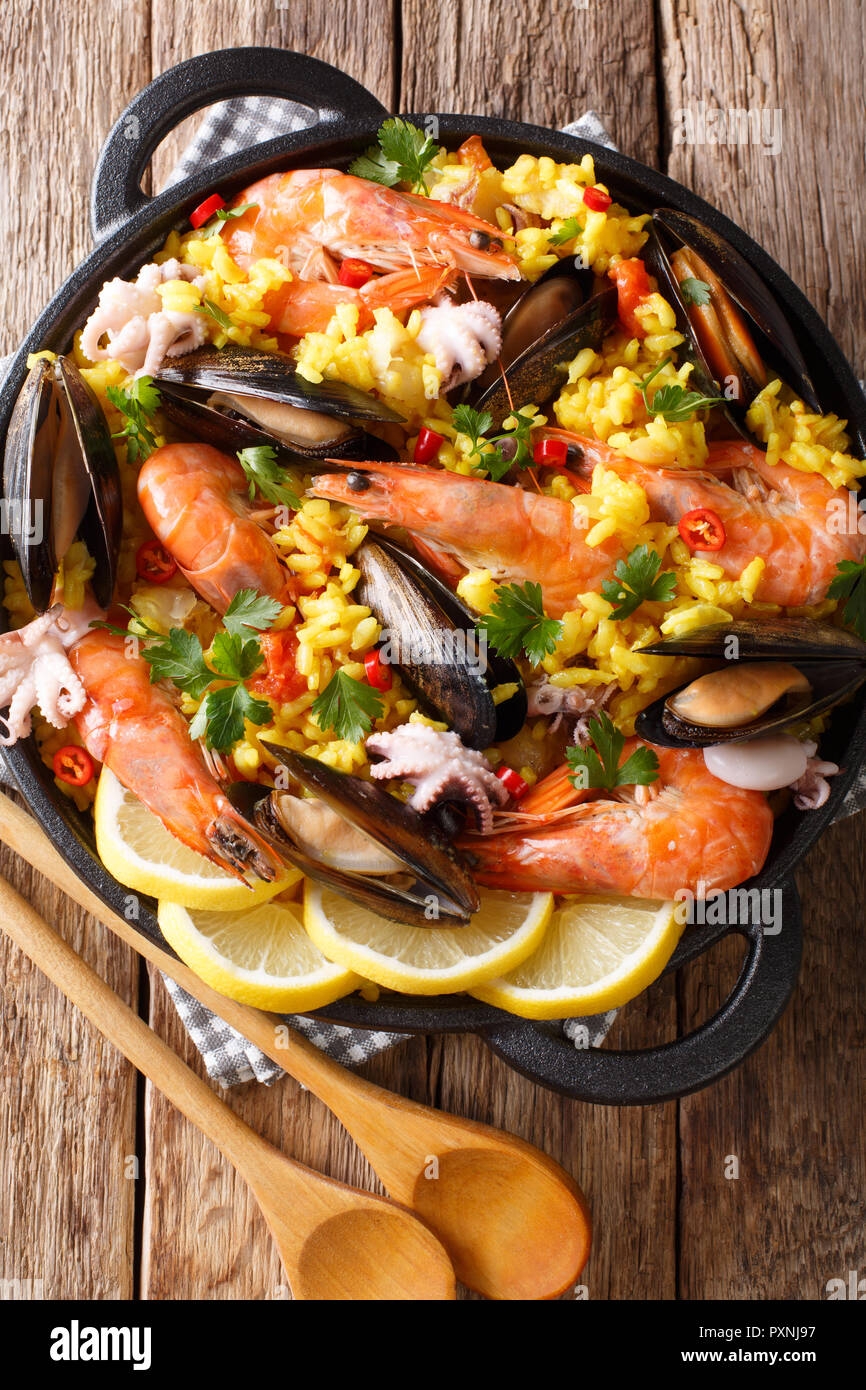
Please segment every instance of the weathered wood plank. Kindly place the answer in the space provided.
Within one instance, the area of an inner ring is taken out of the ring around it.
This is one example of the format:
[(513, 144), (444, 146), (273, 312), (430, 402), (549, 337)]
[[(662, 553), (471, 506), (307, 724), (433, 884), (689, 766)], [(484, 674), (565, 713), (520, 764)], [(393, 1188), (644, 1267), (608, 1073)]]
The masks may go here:
[(424, 0), (404, 0), (402, 7), (403, 51), (401, 109), (417, 111), (461, 111), (506, 117), (555, 128), (575, 119), (588, 108), (594, 108), (621, 149), (655, 165), (658, 149), (653, 6), (650, 0), (623, 0), (615, 6), (603, 0), (451, 0), (432, 5)]
[[(135, 1181), (125, 1173), (126, 1158), (135, 1156), (135, 1073), (5, 940), (0, 943), (0, 970), (4, 979), (0, 1049), (0, 1279), (40, 1279), (45, 1297), (130, 1298), (134, 1289), (132, 1259)], [(0, 13), (0, 82), (6, 97), (0, 144), (0, 237), (15, 271), (2, 276), (0, 295), (3, 352), (9, 350), (90, 245), (87, 215), (90, 176), (99, 147), (118, 107), (149, 79), (148, 7), (144, 0), (109, 0), (99, 5), (63, 4), (9, 0)], [(4, 850), (0, 869), (129, 1001), (137, 996), (137, 966), (132, 954)]]
[[(720, 1085), (681, 1103), (680, 1297), (688, 1298), (821, 1298), (828, 1280), (856, 1267), (857, 1194), (863, 1184), (862, 1099), (864, 1084), (862, 990), (864, 959), (861, 870), (865, 830), (861, 819), (829, 831), (798, 876), (805, 917), (805, 954), (799, 989), (780, 1027), (762, 1051)], [(866, 359), (865, 294), (857, 256), (850, 252), (863, 241), (862, 167), (863, 115), (860, 63), (866, 15), (852, 0), (833, 0), (822, 8), (820, 43), (805, 9), (772, 1), (756, 10), (732, 7), (717, 0), (663, 1), (660, 12), (669, 173), (694, 187), (747, 228), (791, 273), (818, 307), (856, 364)], [(682, 989), (683, 1027), (691, 1027), (717, 994), (714, 964), (692, 970)], [(752, 143), (705, 143), (708, 132), (733, 134), (742, 118), (730, 113), (744, 112), (752, 122)], [(725, 1177), (726, 1155), (739, 1159), (739, 1178)]]

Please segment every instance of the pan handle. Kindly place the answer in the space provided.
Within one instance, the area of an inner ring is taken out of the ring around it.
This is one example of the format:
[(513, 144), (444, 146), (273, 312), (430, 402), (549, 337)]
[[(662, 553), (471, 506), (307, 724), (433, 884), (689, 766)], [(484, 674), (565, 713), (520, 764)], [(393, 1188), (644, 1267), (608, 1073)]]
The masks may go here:
[(140, 183), (154, 150), (178, 123), (207, 105), (239, 96), (270, 96), (290, 99), (310, 108), (315, 115), (311, 125), (328, 127), (344, 121), (379, 121), (388, 113), (378, 100), (359, 83), (332, 65), (300, 53), (265, 47), (250, 47), (212, 51), (186, 60), (158, 76), (131, 101), (113, 127), (100, 154), (91, 192), (91, 225), (95, 239), (99, 241), (149, 203)]
[[(601, 1048), (576, 1049), (571, 1040), (519, 1019), (495, 1024), (482, 1034), (490, 1047), (519, 1072), (566, 1095), (586, 1102), (618, 1105), (659, 1103), (702, 1089), (736, 1067), (765, 1040), (787, 1004), (796, 983), (802, 948), (802, 920), (799, 896), (792, 879), (781, 886), (783, 908), (781, 929), (771, 936), (759, 925), (737, 928), (750, 944), (737, 984), (721, 1009), (697, 1030), (665, 1045), (641, 1051), (618, 1051)], [(670, 972), (703, 952), (725, 932), (698, 929), (696, 934), (688, 933), (668, 966)]]

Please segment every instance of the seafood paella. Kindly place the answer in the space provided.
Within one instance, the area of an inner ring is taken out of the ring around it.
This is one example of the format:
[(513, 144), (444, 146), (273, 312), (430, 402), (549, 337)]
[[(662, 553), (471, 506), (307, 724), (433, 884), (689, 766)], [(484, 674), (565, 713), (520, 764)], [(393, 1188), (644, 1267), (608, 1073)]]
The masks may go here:
[(226, 992), (253, 999), (266, 954), (294, 941), (293, 987), (265, 997), (271, 1007), (316, 1007), (352, 990), (471, 991), (515, 1011), (552, 1018), (622, 1003), (663, 969), (685, 919), (672, 905), (725, 895), (761, 871), (778, 815), (791, 805), (806, 815), (826, 801), (837, 765), (821, 756), (822, 732), (866, 677), (866, 538), (856, 498), (865, 469), (840, 419), (821, 404), (790, 323), (757, 273), (708, 226), (671, 208), (634, 216), (597, 177), (591, 155), (567, 164), (527, 154), (499, 169), (477, 135), (451, 151), (397, 118), (347, 169), (291, 169), (262, 178), (227, 201), (214, 192), (131, 279), (109, 279), (66, 352), (32, 355), (4, 452), (5, 605), (11, 630), (0, 638), (2, 743), (32, 737), (59, 790), (95, 820), (96, 846), (107, 868), (133, 892), (158, 896), (160, 924), (181, 955)]

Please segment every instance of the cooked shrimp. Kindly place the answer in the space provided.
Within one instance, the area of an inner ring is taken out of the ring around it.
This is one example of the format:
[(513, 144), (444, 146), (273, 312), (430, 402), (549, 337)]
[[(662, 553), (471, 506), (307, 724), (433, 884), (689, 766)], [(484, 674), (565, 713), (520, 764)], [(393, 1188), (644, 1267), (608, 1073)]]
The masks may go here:
[(546, 613), (556, 617), (576, 607), (579, 594), (599, 588), (602, 580), (610, 576), (623, 548), (612, 538), (593, 548), (584, 543), (589, 523), (567, 502), (525, 490), (445, 471), (397, 464), (351, 463), (346, 474), (324, 474), (315, 479), (311, 494), (345, 503), (364, 517), (403, 526), (470, 568), (486, 568), (500, 581), (518, 582), (533, 581), (541, 585)]
[(246, 476), (238, 461), (206, 444), (171, 444), (155, 450), (142, 466), (138, 479), (138, 498), (149, 525), (197, 592), (221, 614), (241, 588), (251, 588), (287, 604), (292, 598), (291, 580), (266, 532), (253, 520)]
[[(773, 825), (772, 812), (763, 793), (739, 789), (717, 779), (708, 770), (700, 750), (678, 750), (656, 747), (660, 779), (649, 788), (623, 788), (554, 815), (527, 816), (521, 826), (484, 836), (465, 834), (459, 844), (471, 857), (474, 875), (481, 884), (510, 891), (599, 892), (663, 899), (685, 889), (700, 897), (737, 886), (761, 869), (769, 848)], [(634, 738), (626, 744), (625, 757), (643, 743)]]
[(267, 311), (277, 332), (300, 338), (308, 332), (325, 332), (339, 304), (349, 303), (358, 309), (358, 329), (363, 330), (372, 323), (376, 309), (388, 308), (397, 314), (427, 303), (446, 287), (453, 277), (450, 271), (428, 266), (416, 269), (401, 270), (373, 278), (359, 289), (323, 280), (294, 279), (267, 295)]
[(804, 472), (782, 463), (770, 465), (759, 448), (734, 439), (711, 443), (705, 471), (668, 470), (650, 467), (625, 457), (599, 441), (555, 429), (546, 434), (576, 445), (583, 453), (585, 469), (599, 463), (645, 488), (652, 519), (675, 525), (686, 512), (699, 507), (715, 510), (725, 526), (726, 540), (721, 550), (704, 553), (734, 579), (756, 555), (764, 559), (766, 566), (756, 589), (757, 600), (788, 606), (805, 606), (825, 597), (839, 561), (849, 559), (861, 562), (866, 554), (866, 535), (841, 533), (833, 528), (833, 515), (846, 515), (848, 489), (836, 489), (820, 474)]
[(314, 169), (272, 174), (244, 190), (235, 198), (234, 207), (247, 203), (255, 206), (227, 224), (222, 236), (231, 256), (243, 269), (262, 257), (280, 258), (289, 269), (301, 273), (311, 253), (322, 247), (340, 258), (360, 258), (377, 269), (392, 271), (429, 266), (462, 270), (483, 277), (519, 279), (519, 271), (513, 257), (504, 252), (500, 229), (466, 211), (421, 197), (396, 191), (333, 169)]
[(150, 683), (150, 666), (140, 657), (128, 655), (123, 637), (94, 629), (71, 649), (71, 663), (86, 692), (87, 701), (73, 720), (90, 755), (106, 765), (185, 845), (239, 876), (247, 871), (270, 882), (281, 869), (275, 855), (233, 808), (206, 767), (200, 747), (190, 740), (188, 725), (165, 692)]

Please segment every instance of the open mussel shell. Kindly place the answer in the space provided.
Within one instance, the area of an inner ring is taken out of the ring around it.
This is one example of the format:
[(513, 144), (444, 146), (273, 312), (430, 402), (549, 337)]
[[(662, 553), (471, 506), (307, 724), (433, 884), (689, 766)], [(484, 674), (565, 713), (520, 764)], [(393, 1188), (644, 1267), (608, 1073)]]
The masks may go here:
[(480, 904), (477, 889), (468, 871), (434, 819), (419, 814), (373, 782), (338, 771), (317, 760), (262, 740), (263, 745), (291, 778), (404, 865), (405, 873), (378, 877), (339, 869), (322, 862), (289, 838), (275, 801), (280, 791), (264, 794), (251, 809), (242, 809), (286, 858), (311, 877), (329, 886), (351, 900), (390, 919), (421, 927), (464, 926)]
[(403, 417), (375, 397), (343, 382), (326, 380), (314, 384), (296, 371), (291, 359), (285, 354), (264, 352), (251, 348), (229, 344), (220, 349), (207, 345), (181, 357), (166, 358), (156, 374), (160, 381), (210, 392), (223, 392), (266, 399), (346, 420), (385, 423), (403, 423)]
[[(674, 209), (661, 208), (653, 212), (654, 227), (663, 233), (670, 244), (683, 247), (696, 253), (719, 279), (727, 293), (751, 320), (761, 337), (758, 347), (770, 357), (777, 359), (787, 383), (811, 410), (820, 413), (821, 409), (816, 390), (793, 329), (785, 313), (763, 279), (729, 242), (705, 223), (690, 215)], [(752, 397), (761, 383), (751, 380), (750, 387)], [(748, 398), (740, 404), (749, 405)]]
[(122, 495), (117, 460), (105, 416), (94, 394), (70, 359), (61, 356), (55, 360), (38, 359), (32, 367), (14, 407), (7, 436), (4, 460), (4, 488), (10, 535), (29, 599), (38, 613), (49, 608), (57, 568), (77, 535), (82, 539), (95, 563), (92, 585), (98, 604), (107, 608), (113, 594), (122, 527)]
[[(355, 593), (382, 624), (388, 662), (396, 666), (429, 711), (449, 725), (469, 748), (483, 749), (518, 732), (526, 719), (527, 697), (521, 676), (514, 663), (487, 651), (479, 641), (474, 618), (449, 589), (426, 570), (417, 559), (384, 538), (367, 539), (352, 558), (362, 574)], [(500, 685), (516, 685), (513, 695), (497, 705), (492, 691)]]
[[(737, 664), (741, 681), (730, 681), (730, 665), (716, 667), (724, 682), (712, 682), (712, 672), (654, 702), (636, 718), (637, 734), (658, 745), (678, 748), (701, 747), (768, 734), (825, 711), (852, 694), (866, 679), (866, 645), (852, 633), (810, 620), (794, 618), (757, 622), (749, 620), (709, 626), (653, 643), (639, 650), (658, 655), (682, 655)], [(722, 689), (729, 704), (723, 716), (715, 713), (710, 724), (697, 699), (684, 696), (687, 690), (693, 697), (699, 684), (706, 689)], [(766, 670), (767, 705), (757, 714), (745, 714), (749, 685)], [(738, 718), (737, 702), (742, 693), (742, 718)], [(773, 667), (778, 667), (779, 679), (773, 679)]]
[(475, 408), (491, 415), (493, 428), (498, 429), (507, 416), (527, 403), (542, 405), (561, 389), (567, 378), (569, 364), (583, 348), (598, 349), (617, 320), (617, 291), (611, 286), (595, 294), (553, 325), (545, 327), (511, 362), (488, 387), (475, 396), (472, 403)]
[[(340, 457), (352, 460), (397, 460), (397, 451), (377, 437), (341, 419), (315, 411), (301, 411), (293, 406), (283, 406), (267, 400), (282, 416), (278, 419), (256, 409), (255, 398), (216, 392), (204, 397), (189, 388), (160, 383), (162, 411), (177, 428), (201, 441), (231, 453), (250, 447), (267, 446), (274, 450), (277, 461), (284, 466), (314, 471), (318, 463), (339, 452)], [(262, 416), (269, 419), (272, 430), (260, 422)]]

